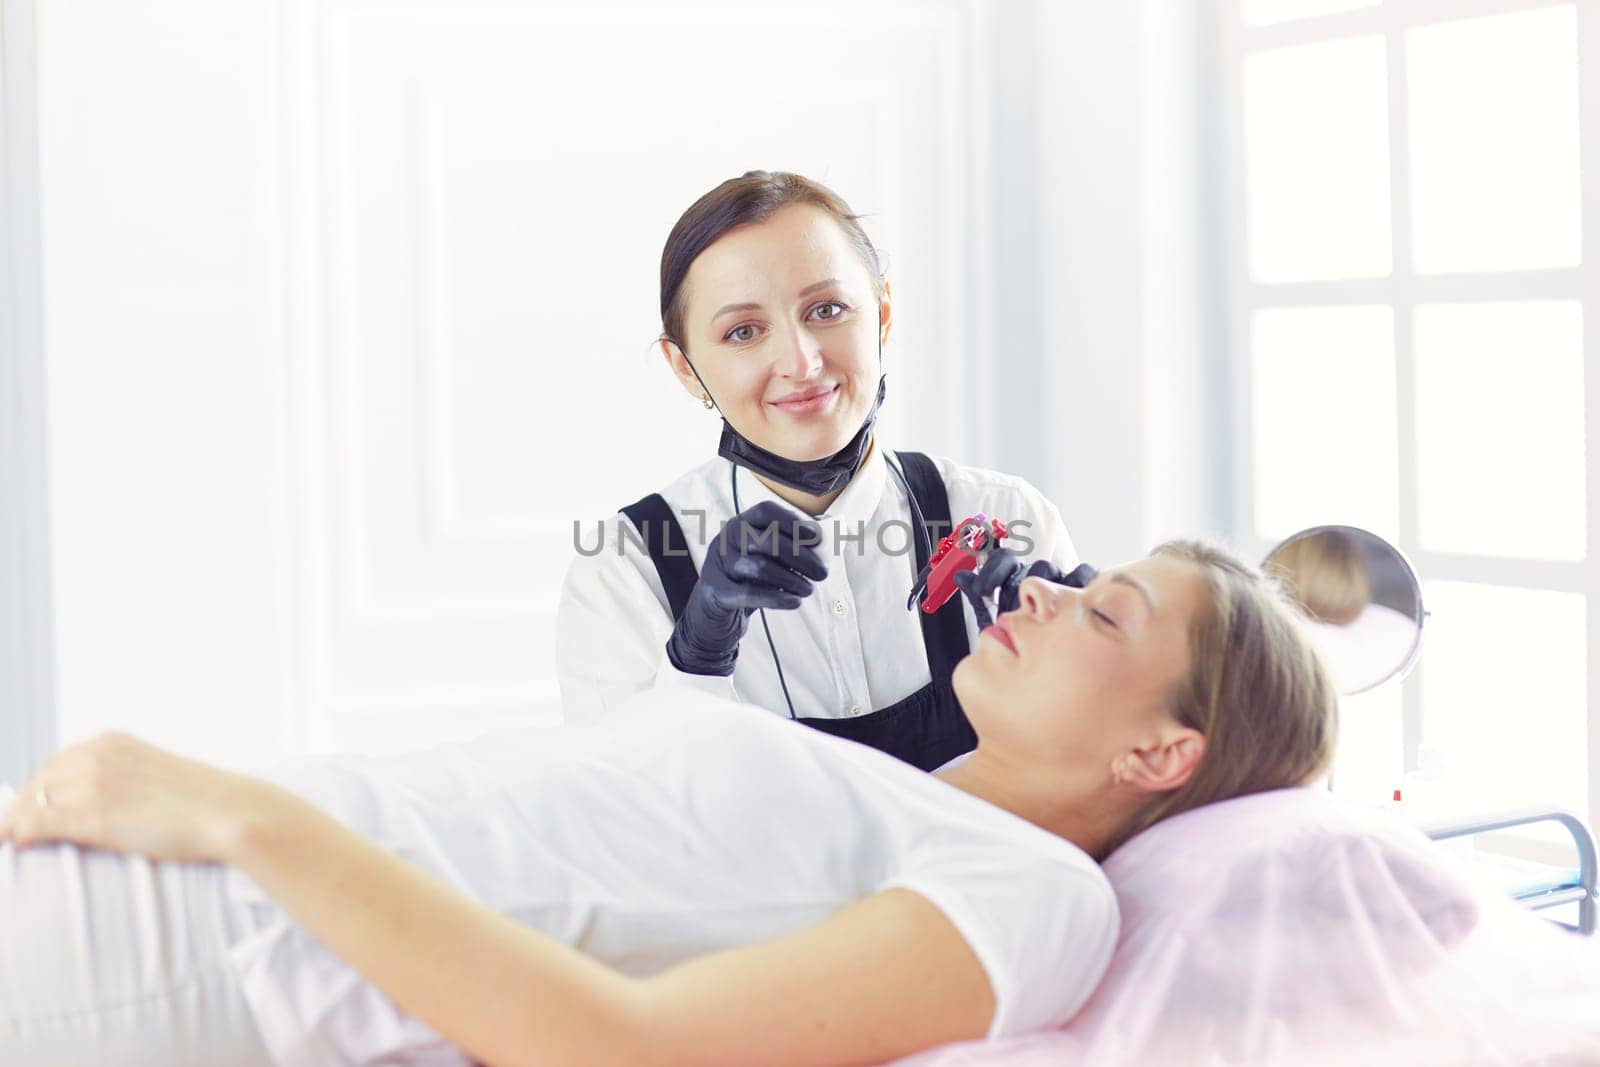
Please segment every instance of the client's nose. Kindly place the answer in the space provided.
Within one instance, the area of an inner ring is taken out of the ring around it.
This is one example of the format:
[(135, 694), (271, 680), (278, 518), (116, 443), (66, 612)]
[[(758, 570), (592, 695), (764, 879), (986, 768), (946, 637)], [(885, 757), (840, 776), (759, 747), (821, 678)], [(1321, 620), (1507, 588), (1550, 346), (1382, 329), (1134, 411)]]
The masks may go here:
[(1057, 609), (1062, 596), (1074, 591), (1040, 577), (1030, 577), (1024, 579), (1018, 587), (1019, 609), (1034, 619), (1044, 621), (1053, 617)]

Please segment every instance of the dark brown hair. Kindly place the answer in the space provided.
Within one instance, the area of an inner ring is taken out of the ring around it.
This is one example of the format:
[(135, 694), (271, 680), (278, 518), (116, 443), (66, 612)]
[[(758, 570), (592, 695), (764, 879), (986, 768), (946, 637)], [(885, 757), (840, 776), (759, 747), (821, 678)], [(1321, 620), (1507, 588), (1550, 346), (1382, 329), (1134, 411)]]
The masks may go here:
[(794, 173), (755, 170), (723, 182), (699, 198), (680, 217), (667, 238), (660, 262), (660, 306), (664, 337), (683, 347), (683, 285), (693, 261), (709, 246), (735, 228), (766, 221), (780, 209), (793, 204), (809, 204), (823, 209), (838, 222), (869, 270), (877, 297), (883, 297), (882, 271), (878, 253), (846, 202), (823, 184)]
[(1161, 544), (1153, 553), (1196, 563), (1205, 577), (1209, 610), (1200, 610), (1190, 629), (1190, 669), (1167, 700), (1173, 719), (1205, 735), (1205, 749), (1195, 771), (1180, 788), (1154, 797), (1135, 812), (1109, 839), (1096, 858), (1103, 858), (1140, 831), (1168, 817), (1210, 803), (1258, 792), (1308, 784), (1329, 768), (1336, 743), (1338, 699), (1331, 677), (1308, 637), (1299, 608), (1279, 581), (1217, 546), (1200, 541), (1180, 540)]

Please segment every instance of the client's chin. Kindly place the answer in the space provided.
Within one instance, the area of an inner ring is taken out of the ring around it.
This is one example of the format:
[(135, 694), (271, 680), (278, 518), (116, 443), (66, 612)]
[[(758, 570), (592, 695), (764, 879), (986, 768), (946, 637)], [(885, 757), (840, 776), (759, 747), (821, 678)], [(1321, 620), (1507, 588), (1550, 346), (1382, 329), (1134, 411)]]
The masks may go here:
[(973, 653), (969, 653), (958, 662), (952, 673), (952, 688), (959, 703), (970, 720), (975, 706), (982, 702), (982, 694), (986, 687), (983, 680), (984, 666), (981, 661), (981, 657)]

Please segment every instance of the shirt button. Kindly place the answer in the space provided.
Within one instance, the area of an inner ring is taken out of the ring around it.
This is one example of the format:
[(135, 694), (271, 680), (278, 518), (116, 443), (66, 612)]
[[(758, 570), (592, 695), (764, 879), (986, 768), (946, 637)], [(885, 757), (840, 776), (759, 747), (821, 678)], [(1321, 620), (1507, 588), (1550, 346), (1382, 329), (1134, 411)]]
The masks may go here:
[(862, 706), (858, 704), (854, 704), (850, 706), (848, 713), (850, 716), (855, 717), (862, 715), (863, 710)]
[(848, 610), (846, 603), (842, 600), (835, 600), (832, 605), (832, 610), (835, 615), (841, 617), (847, 614)]

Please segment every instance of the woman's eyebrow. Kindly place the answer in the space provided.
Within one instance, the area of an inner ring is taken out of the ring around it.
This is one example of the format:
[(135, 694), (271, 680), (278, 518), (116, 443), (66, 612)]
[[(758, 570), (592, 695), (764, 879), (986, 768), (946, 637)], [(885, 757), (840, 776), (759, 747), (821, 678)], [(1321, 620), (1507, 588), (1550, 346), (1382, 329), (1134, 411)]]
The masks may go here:
[(797, 296), (802, 298), (816, 291), (840, 284), (838, 278), (828, 278), (807, 286), (800, 290)]
[[(727, 313), (760, 310), (762, 305), (754, 302), (746, 302), (726, 305), (713, 314), (713, 322)], [(800, 290), (796, 297), (802, 298), (814, 292), (841, 284), (837, 278), (828, 278), (809, 285)]]
[(731, 312), (739, 312), (755, 310), (759, 310), (761, 306), (759, 303), (747, 302), (727, 305), (718, 310), (713, 316), (713, 321)]
[(1147, 607), (1152, 614), (1156, 611), (1154, 600), (1149, 590), (1143, 583), (1129, 575), (1119, 571), (1107, 575), (1108, 581), (1126, 585), (1134, 589), (1144, 598)]

